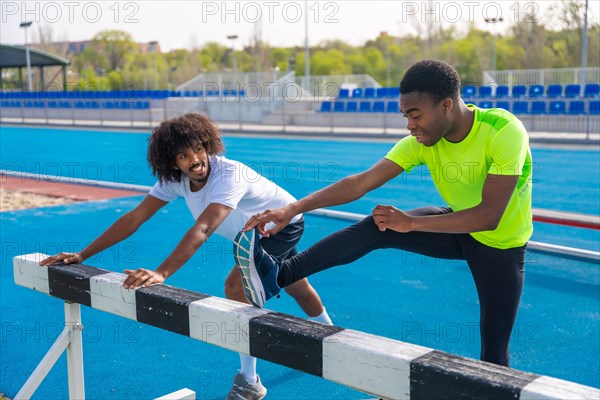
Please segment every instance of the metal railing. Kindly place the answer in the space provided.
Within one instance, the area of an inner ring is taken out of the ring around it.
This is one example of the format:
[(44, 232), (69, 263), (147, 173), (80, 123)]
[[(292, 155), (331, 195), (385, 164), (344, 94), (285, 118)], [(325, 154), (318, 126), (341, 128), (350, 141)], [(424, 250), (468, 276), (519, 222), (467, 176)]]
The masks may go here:
[[(34, 108), (23, 101), (18, 102), (18, 106), (0, 107), (0, 118), (3, 123), (32, 123), (58, 125), (122, 127), (152, 127), (164, 120), (190, 112), (197, 112), (208, 116), (226, 130), (268, 132), (296, 132), (300, 134), (323, 133), (342, 133), (356, 137), (377, 134), (393, 134), (397, 136), (408, 134), (405, 121), (400, 112), (387, 112), (387, 104), (398, 101), (394, 99), (347, 99), (336, 102), (342, 103), (383, 102), (386, 112), (348, 112), (320, 111), (324, 99), (299, 95), (302, 89), (289, 79), (288, 75), (266, 89), (271, 95), (252, 98), (248, 93), (233, 95), (217, 95), (202, 97), (174, 97), (162, 99), (143, 99), (123, 103), (131, 105), (124, 109), (122, 101), (118, 107), (110, 100), (89, 101), (90, 107), (85, 107), (86, 101), (72, 99), (60, 101), (65, 107), (58, 107), (47, 99), (37, 100)], [(529, 132), (558, 133), (578, 140), (577, 134), (583, 138), (598, 140), (600, 129), (600, 115), (591, 115), (591, 105), (596, 99), (577, 100), (584, 105), (584, 113), (580, 115), (551, 115), (552, 101), (546, 99), (538, 100), (534, 103), (546, 103), (546, 112), (536, 116), (532, 112), (517, 115)], [(496, 106), (497, 102), (465, 100), (483, 107)], [(505, 99), (502, 103), (508, 103), (509, 110), (513, 109), (514, 99)], [(533, 105), (528, 105), (527, 109), (533, 109)]]
[(542, 69), (510, 70), (484, 71), (483, 85), (504, 85), (508, 86), (519, 85), (545, 85), (558, 84), (562, 85), (573, 84), (577, 84), (584, 85), (588, 83), (600, 83), (600, 67), (589, 67), (587, 68), (574, 68)]
[(378, 82), (369, 75), (364, 74), (362, 75), (334, 75), (312, 76), (308, 77), (304, 76), (296, 76), (296, 82), (310, 94), (310, 97), (317, 98), (332, 98), (337, 96), (340, 89), (345, 88), (351, 89), (356, 88), (380, 88), (381, 86)]
[[(381, 88), (380, 84), (370, 76), (365, 74), (357, 75), (345, 75), (297, 76), (294, 71), (286, 72), (279, 72), (274, 71), (259, 73), (255, 72), (249, 73), (222, 73), (202, 74), (177, 87), (176, 90), (188, 95), (192, 93), (204, 93), (208, 91), (231, 90), (256, 91), (257, 86), (261, 88), (264, 95), (271, 93), (267, 89), (276, 82), (282, 83), (281, 87), (293, 83), (301, 89), (298, 95), (303, 98), (329, 98), (337, 96), (340, 88)], [(255, 97), (257, 93), (248, 93)]]
[(198, 97), (206, 96), (210, 93), (229, 91), (242, 91), (253, 97), (268, 95), (268, 87), (289, 73), (276, 71), (269, 72), (256, 72), (236, 73), (232, 72), (220, 73), (208, 73), (202, 74), (177, 87), (176, 90), (182, 92), (184, 96), (188, 96), (196, 92)]

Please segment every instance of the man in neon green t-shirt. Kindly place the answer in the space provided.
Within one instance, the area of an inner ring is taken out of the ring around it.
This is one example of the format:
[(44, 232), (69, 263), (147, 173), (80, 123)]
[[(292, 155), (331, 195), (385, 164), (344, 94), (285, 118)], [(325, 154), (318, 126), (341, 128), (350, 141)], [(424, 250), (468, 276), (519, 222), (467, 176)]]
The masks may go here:
[[(411, 134), (396, 144), (385, 157), (367, 171), (346, 178), (282, 208), (266, 211), (252, 217), (235, 240), (236, 263), (244, 278), (244, 289), (249, 300), (259, 307), (285, 287), (302, 278), (334, 266), (350, 263), (377, 248), (396, 248), (434, 257), (466, 260), (474, 279), (480, 303), (481, 360), (509, 366), (509, 342), (522, 292), (526, 246), (532, 232), (531, 193), (532, 163), (527, 133), (521, 122), (509, 112), (498, 109), (481, 109), (464, 103), (459, 97), (460, 79), (454, 67), (440, 61), (426, 60), (414, 64), (406, 73), (400, 85), (400, 109), (408, 121), (407, 127)], [(275, 234), (289, 223), (293, 216), (318, 208), (348, 203), (379, 187), (396, 176), (421, 164), (426, 165), (440, 194), (447, 205), (443, 207), (428, 207), (405, 212), (389, 205), (378, 205), (369, 217), (320, 241), (305, 251), (282, 262), (271, 258), (261, 247), (252, 228), (258, 226), (257, 232), (265, 236)], [(275, 227), (265, 231), (266, 222), (275, 222)]]

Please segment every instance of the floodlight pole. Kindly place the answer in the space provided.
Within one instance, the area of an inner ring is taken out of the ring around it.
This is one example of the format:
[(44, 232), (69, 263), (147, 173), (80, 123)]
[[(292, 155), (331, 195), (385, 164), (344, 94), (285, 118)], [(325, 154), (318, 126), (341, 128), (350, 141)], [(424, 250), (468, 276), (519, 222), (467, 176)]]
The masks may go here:
[(305, 0), (305, 79), (306, 85), (305, 89), (310, 91), (310, 59), (309, 38), (309, 23), (308, 4), (308, 0)]
[(582, 80), (582, 84), (587, 84), (587, 75), (588, 53), (588, 9), (589, 3), (588, 5), (588, 0), (585, 1), (584, 20), (584, 25), (582, 33), (582, 45), (581, 60), (582, 76), (583, 74)]
[(158, 88), (158, 82), (157, 63), (157, 47), (159, 42), (157, 41), (152, 41), (148, 44), (151, 45), (154, 53), (154, 89), (157, 90)]
[(28, 42), (28, 28), (32, 25), (32, 21), (27, 21), (20, 23), (20, 28), (24, 28), (25, 34), (25, 39), (26, 61), (27, 68), (28, 84), (28, 88), (29, 92), (33, 92), (32, 85), (32, 78), (31, 67), (30, 54)]
[(239, 84), (238, 80), (237, 65), (237, 59), (235, 53), (235, 41), (238, 37), (238, 35), (234, 34), (232, 35), (228, 35), (227, 37), (231, 42), (232, 65), (233, 69), (233, 89), (235, 94), (234, 98), (237, 98), (237, 102), (238, 104), (237, 108), (238, 118), (238, 129), (241, 130), (241, 124), (242, 126), (241, 117), (241, 100), (239, 96), (241, 89), (241, 85), (238, 84), (239, 88), (235, 87), (237, 82)]
[(497, 50), (496, 46), (497, 38), (497, 33), (496, 24), (502, 22), (504, 20), (502, 16), (498, 16), (500, 17), (488, 18), (483, 19), (486, 23), (490, 23), (493, 24), (493, 31), (494, 29), (493, 36), (494, 38), (492, 52), (492, 71), (496, 71), (497, 65), (497, 56), (496, 54)]

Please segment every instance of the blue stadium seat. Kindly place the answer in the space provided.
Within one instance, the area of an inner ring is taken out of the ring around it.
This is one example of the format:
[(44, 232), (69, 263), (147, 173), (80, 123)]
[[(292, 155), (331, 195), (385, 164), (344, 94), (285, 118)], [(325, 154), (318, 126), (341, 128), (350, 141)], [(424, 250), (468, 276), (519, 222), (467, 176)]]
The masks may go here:
[(385, 110), (385, 102), (383, 101), (375, 101), (373, 104), (372, 112), (383, 113)]
[(527, 114), (528, 112), (528, 107), (529, 103), (525, 101), (515, 101), (513, 105), (513, 114)]
[(584, 97), (588, 98), (595, 97), (600, 97), (600, 84), (586, 84), (585, 88), (584, 89)]
[(338, 97), (341, 98), (348, 98), (350, 94), (349, 90), (347, 89), (340, 89)]
[(481, 108), (487, 108), (485, 109), (493, 108), (493, 103), (490, 101), (482, 101), (477, 105)]
[(344, 102), (339, 101), (334, 103), (334, 112), (344, 112), (345, 106), (345, 102)]
[(557, 98), (562, 97), (563, 89), (562, 85), (555, 84), (553, 85), (549, 85), (547, 89), (546, 96), (549, 98)]
[(567, 114), (572, 115), (580, 115), (585, 113), (585, 101), (575, 100), (569, 103), (569, 106)]
[(496, 108), (500, 108), (506, 110), (506, 111), (510, 111), (510, 103), (507, 101), (498, 101), (496, 104)]
[(589, 114), (594, 115), (600, 115), (600, 100), (594, 100), (589, 102)]
[(512, 87), (512, 97), (516, 99), (520, 99), (525, 97), (527, 92), (527, 89), (525, 85), (516, 85)]
[(549, 114), (554, 115), (564, 114), (566, 110), (566, 103), (563, 101), (551, 101), (549, 107)]
[(400, 95), (400, 92), (399, 87), (390, 87), (392, 88), (388, 88), (388, 98), (391, 98), (398, 99)]
[(389, 113), (398, 113), (399, 111), (399, 102), (397, 101), (390, 101), (387, 103), (386, 112)]
[(372, 103), (369, 101), (361, 101), (359, 105), (359, 112), (371, 112), (371, 107)]
[(529, 88), (528, 98), (539, 98), (544, 96), (544, 86), (542, 85), (531, 85)]
[(509, 92), (510, 90), (508, 86), (498, 86), (496, 89), (496, 98), (500, 99), (509, 97)]
[(118, 103), (118, 107), (121, 109), (130, 109), (132, 108), (132, 104), (128, 101), (120, 101), (122, 102)]
[(376, 90), (376, 97), (379, 98), (384, 98), (388, 97), (388, 94), (389, 88), (385, 87), (381, 87)]
[(332, 102), (330, 101), (324, 101), (321, 103), (320, 112), (331, 112), (332, 110)]
[(374, 98), (376, 94), (376, 92), (375, 88), (365, 88), (364, 93), (364, 97), (367, 98)]
[(358, 105), (356, 101), (348, 101), (346, 107), (345, 112), (357, 112), (357, 109)]
[(354, 88), (352, 92), (352, 97), (355, 98), (361, 98), (363, 95), (363, 89), (361, 88)]
[(6, 101), (4, 100), (0, 102), (0, 106), (4, 108), (7, 108), (11, 106), (9, 101)]
[(565, 91), (565, 97), (569, 98), (573, 98), (578, 97), (581, 95), (581, 86), (577, 84), (571, 84), (566, 86)]
[(108, 109), (114, 109), (118, 108), (117, 104), (113, 101), (108, 100), (103, 102), (103, 108)]
[(488, 99), (492, 97), (492, 87), (490, 86), (480, 86), (479, 89), (479, 98), (483, 98)]
[(530, 114), (535, 115), (541, 115), (546, 114), (546, 102), (544, 101), (533, 101), (531, 107)]
[(33, 108), (34, 106), (34, 102), (32, 101), (26, 100), (24, 103), (24, 107), (27, 108)]
[(461, 97), (464, 99), (471, 99), (475, 98), (477, 90), (475, 86), (463, 86), (461, 92)]
[(72, 108), (71, 103), (71, 101), (65, 100), (61, 100), (63, 101), (59, 101), (59, 107), (62, 108)]

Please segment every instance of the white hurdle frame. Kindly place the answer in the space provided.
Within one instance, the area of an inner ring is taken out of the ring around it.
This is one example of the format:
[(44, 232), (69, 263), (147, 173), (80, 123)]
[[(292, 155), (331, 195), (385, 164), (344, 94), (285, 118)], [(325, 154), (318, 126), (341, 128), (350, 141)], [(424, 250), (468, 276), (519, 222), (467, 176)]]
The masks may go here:
[[(47, 255), (36, 253), (13, 257), (14, 280), (16, 284), (65, 301), (65, 329), (14, 399), (29, 399), (65, 349), (68, 353), (69, 398), (75, 400), (85, 399), (84, 386), (80, 304), (240, 353), (251, 355), (386, 399), (428, 400), (433, 397), (449, 399), (460, 397), (536, 400), (600, 399), (600, 390), (580, 384), (487, 363), (400, 341), (339, 327), (326, 325), (228, 300), (166, 285), (155, 285), (142, 289), (125, 289), (122, 285), (126, 275), (81, 264), (65, 265), (58, 263), (43, 268), (38, 262)], [(202, 328), (205, 322), (224, 323), (247, 335), (247, 340), (223, 339), (209, 334)], [(187, 388), (163, 397), (172, 400), (193, 399), (195, 394)]]
[(82, 334), (83, 326), (81, 322), (81, 309), (79, 304), (66, 301), (64, 305), (65, 313), (65, 327), (49, 350), (15, 397), (14, 400), (29, 400), (34, 393), (65, 350), (67, 353), (67, 361), (69, 396), (70, 399), (85, 399), (83, 359)]

